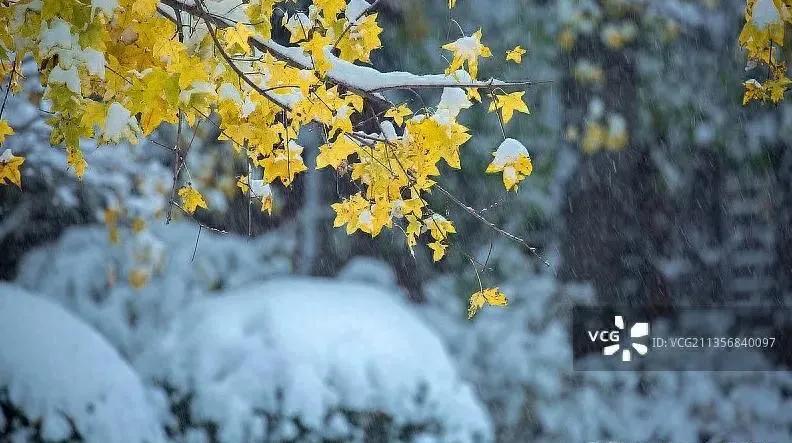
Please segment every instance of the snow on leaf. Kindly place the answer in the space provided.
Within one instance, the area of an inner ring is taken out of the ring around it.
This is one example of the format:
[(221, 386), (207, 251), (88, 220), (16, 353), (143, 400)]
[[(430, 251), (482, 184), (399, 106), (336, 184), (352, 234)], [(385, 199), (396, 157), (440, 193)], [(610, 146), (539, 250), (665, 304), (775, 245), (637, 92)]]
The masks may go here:
[(471, 36), (462, 37), (451, 43), (443, 45), (442, 48), (453, 52), (453, 58), (445, 73), (449, 75), (462, 68), (465, 63), (466, 65), (472, 79), (477, 78), (478, 68), (478, 57), (491, 57), (491, 52), (489, 48), (481, 43), (482, 31), (480, 29)]
[(494, 158), (487, 168), (485, 173), (493, 173), (502, 172), (504, 186), (508, 191), (513, 188), (527, 176), (531, 174), (533, 167), (527, 148), (518, 141), (511, 138), (506, 138), (499, 146), (493, 154)]
[(760, 101), (764, 100), (767, 96), (767, 92), (764, 87), (761, 83), (754, 79), (749, 79), (743, 83), (745, 89), (742, 103), (744, 106), (751, 102), (755, 100)]

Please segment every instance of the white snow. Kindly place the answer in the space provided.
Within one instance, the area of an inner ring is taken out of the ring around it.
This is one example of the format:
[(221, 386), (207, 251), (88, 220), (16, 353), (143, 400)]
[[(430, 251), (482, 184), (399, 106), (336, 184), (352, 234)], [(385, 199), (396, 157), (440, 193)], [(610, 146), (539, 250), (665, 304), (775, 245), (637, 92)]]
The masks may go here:
[(231, 100), (237, 103), (242, 103), (242, 99), (239, 90), (231, 84), (225, 81), (218, 89), (218, 95), (220, 99), (225, 100)]
[(49, 27), (46, 21), (41, 23), (41, 38), (39, 46), (42, 56), (49, 55), (54, 48), (69, 49), (75, 47), (76, 37), (71, 34), (70, 29), (70, 25), (65, 21), (57, 17), (49, 21)]
[[(477, 435), (485, 441), (491, 437), (489, 421), (467, 384), (460, 380), (439, 339), (394, 295), (369, 286), (309, 278), (276, 280), (227, 292), (220, 297), (199, 302), (173, 320), (174, 327), (158, 348), (147, 354), (140, 362), (158, 378), (177, 388), (181, 395), (191, 394), (190, 410), (193, 420), (217, 423), (220, 442), (237, 442), (269, 413), (279, 416), (287, 423), (300, 424), (320, 438), (327, 432), (341, 433), (354, 424), (342, 411), (362, 412), (379, 411), (394, 418), (394, 426), (427, 424), (437, 426), (437, 439), (444, 441), (474, 441)], [(273, 439), (289, 436), (287, 426), (269, 430)]]
[[(55, 243), (38, 248), (27, 254), (21, 264), (17, 282), (24, 287), (52, 297), (100, 331), (124, 355), (133, 358), (161, 336), (173, 317), (190, 303), (205, 297), (215, 296), (220, 288), (233, 288), (274, 275), (281, 275), (291, 270), (291, 252), (294, 247), (294, 239), (288, 230), (260, 236), (252, 240), (229, 234), (219, 235), (204, 230), (201, 234), (196, 253), (192, 258), (199, 227), (185, 223), (160, 223), (151, 226), (148, 233), (134, 235), (125, 229), (120, 229), (121, 245), (110, 244), (105, 226), (68, 229)], [(148, 284), (138, 289), (131, 287), (127, 278), (130, 272), (140, 266), (150, 273)]]
[(438, 110), (443, 109), (447, 109), (451, 116), (455, 119), (461, 111), (461, 110), (470, 108), (472, 104), (468, 98), (464, 90), (460, 88), (444, 88), (438, 106)]
[(380, 124), (380, 128), (382, 133), (386, 140), (394, 141), (398, 139), (395, 129), (391, 121), (387, 120), (383, 120)]
[(118, 0), (91, 0), (91, 4), (93, 8), (97, 8), (101, 10), (108, 18), (112, 18), (114, 10), (118, 5)]
[(241, 117), (246, 118), (255, 111), (256, 107), (255, 103), (248, 97), (246, 97), (241, 107)]
[(89, 73), (97, 76), (102, 79), (104, 79), (105, 73), (105, 58), (103, 53), (91, 48), (85, 48), (80, 52), (80, 56)]
[(9, 149), (5, 149), (1, 155), (0, 156), (0, 163), (6, 163), (10, 161), (13, 155), (12, 151)]
[(49, 76), (49, 82), (53, 84), (62, 83), (66, 85), (69, 90), (78, 95), (81, 91), (81, 84), (78, 72), (76, 66), (73, 66), (68, 69), (64, 69), (58, 65), (51, 69)]
[(349, 22), (354, 23), (356, 22), (358, 18), (368, 10), (371, 5), (368, 1), (364, 0), (350, 0), (346, 8), (345, 12), (345, 16)]
[(131, 112), (118, 102), (114, 102), (109, 106), (104, 127), (103, 139), (115, 142), (120, 141), (125, 132), (129, 131), (130, 124), (137, 126), (137, 122), (131, 117)]
[(266, 183), (266, 181), (261, 179), (251, 179), (250, 182), (250, 187), (252, 195), (256, 197), (263, 198), (267, 198), (272, 197), (272, 190), (270, 184)]
[(495, 152), (493, 163), (497, 166), (501, 167), (518, 159), (523, 156), (529, 156), (528, 150), (523, 144), (516, 140), (511, 138), (506, 138), (498, 147)]
[(124, 442), (155, 443), (163, 440), (159, 422), (148, 401), (145, 389), (138, 377), (107, 341), (91, 328), (52, 302), (7, 284), (0, 283), (0, 388), (7, 388), (10, 402), (19, 409), (31, 420), (42, 420), (42, 437), (47, 440), (66, 440), (71, 434), (71, 422), (87, 442), (103, 443)]
[(757, 0), (752, 9), (752, 21), (757, 27), (761, 28), (774, 23), (781, 22), (778, 10), (775, 6), (773, 0)]

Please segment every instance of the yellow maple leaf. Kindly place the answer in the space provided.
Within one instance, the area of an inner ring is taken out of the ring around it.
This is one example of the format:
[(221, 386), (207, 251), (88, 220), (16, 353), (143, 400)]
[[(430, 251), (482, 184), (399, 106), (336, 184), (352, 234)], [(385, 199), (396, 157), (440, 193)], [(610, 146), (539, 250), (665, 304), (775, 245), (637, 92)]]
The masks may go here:
[(359, 146), (346, 136), (342, 135), (334, 142), (325, 144), (319, 147), (320, 152), (316, 159), (316, 168), (319, 169), (329, 166), (337, 169), (342, 162), (346, 160), (348, 156), (354, 153)]
[(392, 107), (386, 111), (385, 116), (392, 118), (397, 125), (400, 126), (403, 124), (405, 117), (413, 114), (412, 110), (404, 104), (402, 104), (397, 107)]
[(765, 82), (765, 88), (768, 93), (770, 100), (777, 104), (784, 98), (784, 95), (789, 88), (792, 83), (792, 80), (785, 76), (780, 76), (782, 77), (770, 80)]
[(380, 35), (383, 29), (376, 23), (377, 13), (358, 18), (351, 26), (348, 32), (343, 35), (336, 45), (340, 52), (339, 54), (340, 58), (351, 62), (358, 61), (370, 62), (370, 53), (381, 46)]
[(16, 156), (13, 155), (10, 149), (6, 149), (0, 157), (0, 184), (12, 183), (21, 189), (21, 174), (19, 170), (20, 166), (24, 163), (24, 157)]
[(520, 91), (507, 94), (497, 95), (489, 105), (489, 112), (493, 112), (497, 109), (500, 109), (504, 123), (508, 123), (511, 119), (515, 111), (530, 114), (530, 110), (524, 102), (522, 98), (525, 92), (524, 91)]
[(261, 209), (262, 212), (266, 212), (271, 215), (273, 206), (273, 195), (271, 186), (260, 179), (249, 180), (248, 175), (242, 175), (237, 181), (236, 185), (239, 187), (243, 194), (247, 195), (249, 191), (252, 198), (260, 199), (262, 204)]
[(742, 104), (745, 106), (750, 102), (754, 100), (762, 101), (767, 98), (767, 92), (764, 87), (761, 83), (754, 79), (750, 79), (743, 83), (745, 91)]
[(332, 19), (339, 13), (343, 10), (346, 5), (345, 0), (314, 0), (313, 2), (319, 9), (322, 13), (325, 18)]
[(6, 120), (0, 120), (0, 144), (4, 142), (6, 136), (14, 134), (14, 130), (10, 126)]
[(189, 185), (181, 187), (178, 191), (178, 194), (182, 201), (182, 205), (185, 211), (189, 214), (193, 214), (199, 206), (206, 209), (208, 209), (207, 205), (203, 197), (198, 190)]
[(433, 255), (432, 256), (433, 261), (436, 262), (440, 260), (444, 257), (447, 246), (439, 241), (438, 241), (428, 243), (428, 247), (432, 250)]
[(447, 239), (449, 234), (455, 234), (456, 232), (455, 228), (452, 222), (439, 214), (432, 214), (431, 217), (426, 218), (423, 223), (429, 229), (431, 237), (438, 241)]
[(518, 64), (522, 63), (522, 57), (526, 52), (526, 50), (522, 48), (519, 45), (514, 48), (506, 51), (506, 61), (512, 61)]
[(450, 75), (460, 69), (466, 64), (471, 78), (476, 79), (478, 70), (478, 57), (491, 57), (491, 50), (486, 46), (481, 43), (482, 31), (480, 29), (471, 36), (462, 37), (451, 43), (443, 45), (442, 48), (453, 52), (453, 58), (449, 66), (445, 71), (446, 75)]
[(504, 186), (508, 191), (513, 188), (527, 176), (531, 174), (533, 167), (527, 148), (515, 139), (507, 138), (501, 144), (493, 154), (494, 160), (487, 166), (486, 173), (493, 173), (502, 172)]
[(74, 170), (77, 177), (81, 179), (85, 173), (87, 163), (84, 158), (82, 151), (79, 147), (73, 146), (66, 146), (67, 160), (68, 166)]
[(311, 56), (313, 62), (314, 70), (322, 77), (333, 67), (327, 56), (325, 49), (333, 44), (330, 38), (319, 33), (315, 32), (308, 41), (302, 44), (303, 49)]
[(284, 186), (289, 186), (294, 179), (295, 175), (306, 170), (307, 170), (302, 158), (303, 147), (291, 140), (288, 145), (288, 149), (278, 149), (270, 156), (263, 159), (261, 163), (264, 167), (264, 175), (267, 182), (270, 183), (276, 179), (280, 179)]
[(234, 27), (228, 28), (224, 31), (224, 35), (227, 51), (233, 53), (237, 53), (241, 52), (248, 55), (251, 51), (249, 40), (254, 34), (247, 26), (241, 23), (237, 23)]
[(472, 294), (469, 301), (468, 314), (468, 319), (472, 319), (475, 315), (485, 304), (489, 304), (493, 306), (499, 306), (503, 307), (508, 305), (508, 300), (504, 293), (499, 290), (496, 286), (495, 288), (486, 288)]

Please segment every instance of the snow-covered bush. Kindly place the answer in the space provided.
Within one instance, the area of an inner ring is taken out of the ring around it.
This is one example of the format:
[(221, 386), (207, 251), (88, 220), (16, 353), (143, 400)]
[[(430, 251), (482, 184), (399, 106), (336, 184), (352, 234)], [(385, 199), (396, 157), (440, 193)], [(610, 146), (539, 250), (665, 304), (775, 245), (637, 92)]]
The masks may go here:
[[(124, 235), (125, 240), (117, 245), (112, 244), (104, 227), (69, 228), (56, 243), (39, 248), (26, 256), (20, 266), (18, 282), (22, 286), (53, 297), (104, 334), (125, 356), (132, 358), (156, 340), (178, 312), (184, 309), (188, 303), (222, 290), (290, 271), (294, 237), (289, 231), (282, 230), (250, 239), (230, 234), (218, 235), (204, 229), (198, 238), (198, 227), (187, 223), (152, 226), (149, 231), (134, 235)], [(145, 276), (146, 282), (136, 281), (130, 277), (140, 272)]]
[(490, 421), (467, 384), (461, 381), (439, 338), (413, 314), (400, 298), (371, 286), (320, 279), (282, 279), (229, 291), (219, 297), (200, 301), (173, 320), (174, 327), (157, 347), (149, 350), (136, 362), (144, 374), (159, 381), (169, 394), (175, 409), (171, 430), (182, 434), (185, 442), (274, 441), (362, 441), (368, 437), (380, 441), (489, 441), (491, 437)]
[(785, 372), (573, 372), (569, 323), (573, 304), (593, 302), (593, 292), (586, 286), (559, 283), (552, 275), (540, 274), (515, 278), (501, 288), (511, 296), (508, 309), (486, 309), (472, 322), (466, 321), (462, 306), (449, 295), (457, 292), (452, 278), (440, 278), (426, 286), (429, 304), (423, 313), (444, 338), (459, 367), (462, 378), (472, 383), (491, 412), (499, 441), (537, 441), (541, 442), (615, 440), (623, 441), (792, 441), (792, 401), (788, 394), (792, 388), (792, 376)]
[(39, 441), (82, 441), (100, 443), (155, 443), (163, 441), (161, 426), (151, 402), (152, 398), (136, 374), (106, 340), (90, 327), (52, 302), (11, 285), (0, 283), (0, 408), (0, 441), (16, 442)]

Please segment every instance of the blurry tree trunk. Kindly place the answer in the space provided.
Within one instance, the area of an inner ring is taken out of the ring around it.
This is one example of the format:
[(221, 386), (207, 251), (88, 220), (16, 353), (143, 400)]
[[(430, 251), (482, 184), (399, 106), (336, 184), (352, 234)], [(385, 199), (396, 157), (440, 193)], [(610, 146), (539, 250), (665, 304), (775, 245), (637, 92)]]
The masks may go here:
[[(605, 115), (618, 112), (626, 121), (630, 141), (622, 151), (609, 151), (605, 148), (594, 154), (582, 154), (577, 173), (572, 175), (567, 185), (568, 200), (563, 211), (567, 236), (562, 239), (563, 264), (560, 273), (562, 278), (592, 281), (602, 303), (641, 303), (666, 304), (668, 296), (664, 280), (653, 260), (655, 248), (667, 236), (664, 228), (653, 215), (665, 205), (659, 188), (656, 169), (650, 155), (652, 147), (635, 143), (633, 131), (637, 126), (637, 90), (639, 80), (635, 67), (634, 48), (610, 49), (602, 43), (598, 31), (592, 35), (580, 36), (571, 52), (561, 55), (568, 72), (561, 86), (565, 93), (566, 122), (579, 128), (582, 137), (590, 103), (598, 98), (603, 102)], [(602, 67), (603, 79), (598, 85), (583, 85), (572, 75), (576, 63), (584, 58)], [(615, 20), (635, 20), (635, 11), (629, 12)]]
[(309, 275), (313, 273), (320, 240), (320, 233), (319, 228), (322, 201), (321, 196), (321, 182), (320, 172), (315, 169), (317, 150), (315, 139), (305, 145), (304, 157), (307, 168), (303, 184), (303, 205), (299, 213), (300, 232), (301, 232), (299, 244), (300, 248), (297, 270), (301, 274)]

